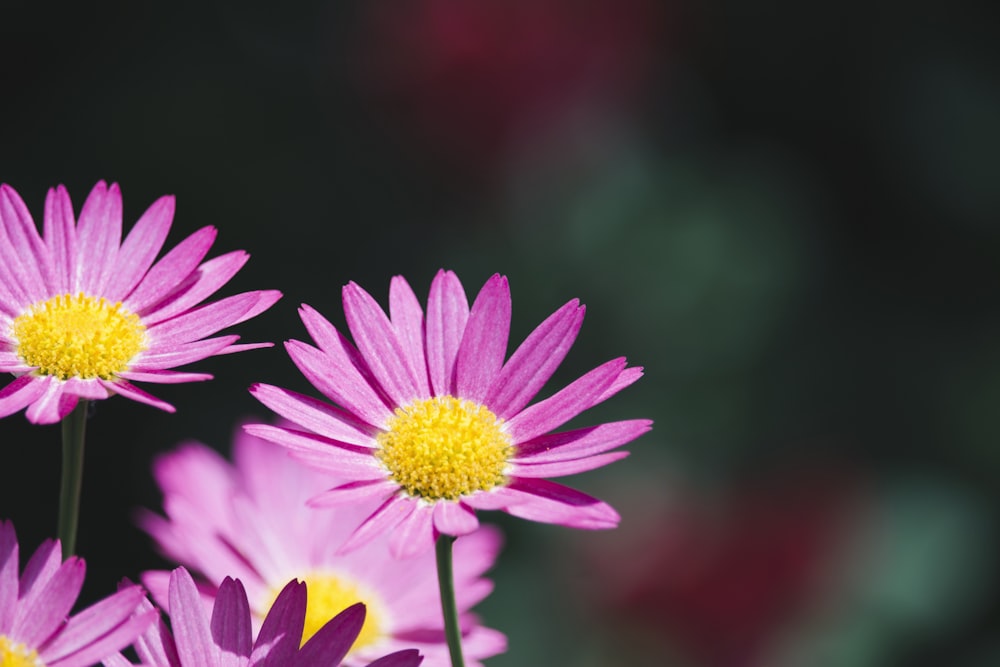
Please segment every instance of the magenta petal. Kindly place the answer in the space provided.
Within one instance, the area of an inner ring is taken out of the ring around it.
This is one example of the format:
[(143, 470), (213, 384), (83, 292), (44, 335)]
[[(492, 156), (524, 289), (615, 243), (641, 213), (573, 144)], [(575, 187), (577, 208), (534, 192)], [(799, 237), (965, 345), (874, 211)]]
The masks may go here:
[(574, 299), (563, 306), (534, 329), (502, 368), (483, 400), (498, 417), (509, 419), (524, 407), (546, 383), (570, 350), (582, 325), (585, 309)]
[(41, 377), (27, 374), (18, 377), (0, 391), (0, 417), (4, 417), (19, 411), (40, 397), (47, 391), (49, 384), (56, 380), (48, 376)]
[(562, 461), (581, 458), (604, 452), (631, 441), (650, 430), (652, 424), (651, 420), (639, 419), (607, 423), (575, 430), (544, 435), (518, 445), (512, 462), (530, 464), (554, 461)]
[(368, 447), (374, 445), (375, 428), (358, 419), (351, 413), (308, 396), (267, 384), (254, 384), (249, 392), (267, 407), (279, 415), (314, 432), (337, 441)]
[(19, 563), (19, 549), (15, 530), (12, 522), (4, 519), (0, 524), (0, 635), (9, 633), (13, 621), (19, 589), (18, 575)]
[(404, 351), (405, 356), (409, 363), (411, 372), (417, 384), (418, 396), (422, 398), (431, 397), (431, 391), (428, 377), (424, 341), (424, 315), (418, 300), (412, 289), (402, 276), (394, 276), (390, 284), (389, 301), (390, 318)]
[(641, 378), (643, 374), (643, 367), (631, 367), (623, 370), (613, 383), (604, 390), (595, 402), (595, 404), (601, 403)]
[(171, 624), (178, 654), (181, 664), (185, 667), (215, 667), (218, 659), (218, 651), (214, 644), (202, 600), (193, 580), (183, 567), (175, 569), (171, 574), (169, 588), (169, 607)]
[(556, 477), (576, 474), (599, 468), (627, 457), (629, 452), (622, 451), (599, 454), (577, 459), (553, 461), (542, 463), (534, 463), (518, 464), (513, 467), (512, 476), (524, 478), (541, 478)]
[(219, 649), (220, 659), (216, 667), (240, 667), (245, 664), (250, 655), (252, 646), (252, 633), (248, 601), (245, 589), (239, 581), (226, 577), (221, 583), (217, 592), (210, 624), (211, 633), (215, 644)]
[[(367, 667), (417, 667), (422, 663), (423, 658), (417, 649), (405, 649), (382, 657), (370, 663)], [(465, 651), (470, 650), (466, 646)], [(465, 661), (469, 662), (468, 657)], [(496, 653), (502, 652), (498, 650)]]
[(357, 369), (345, 355), (333, 355), (296, 340), (286, 341), (285, 347), (292, 361), (312, 385), (330, 399), (374, 426), (383, 426), (392, 413), (376, 392), (365, 380)]
[(616, 527), (621, 519), (616, 511), (604, 502), (576, 490), (547, 480), (513, 478), (507, 488), (510, 493), (522, 495), (522, 501), (507, 508), (509, 514), (526, 519), (584, 529), (608, 529)]
[(128, 398), (160, 409), (171, 413), (175, 412), (175, 408), (171, 405), (159, 399), (136, 387), (123, 379), (117, 379), (113, 381), (104, 380), (100, 380), (102, 385), (111, 392), (120, 394)]
[(137, 370), (118, 373), (119, 377), (132, 381), (137, 381), (164, 384), (172, 384), (211, 380), (214, 376), (207, 373), (185, 372), (166, 370), (152, 370), (142, 371)]
[(416, 502), (398, 495), (388, 499), (366, 519), (361, 524), (339, 548), (336, 553), (344, 554), (365, 544), (380, 535), (389, 531), (406, 518), (416, 509)]
[(310, 498), (306, 504), (311, 507), (334, 507), (346, 505), (353, 505), (373, 499), (383, 499), (395, 493), (399, 487), (395, 482), (382, 478), (350, 482), (327, 490)]
[(5, 233), (10, 248), (5, 248), (4, 257), (10, 268), (32, 303), (47, 297), (56, 281), (49, 251), (42, 241), (28, 210), (20, 196), (10, 186), (2, 185), (0, 191), (0, 240)]
[(165, 256), (152, 266), (133, 291), (123, 300), (123, 304), (131, 311), (141, 315), (147, 309), (155, 305), (178, 288), (197, 267), (209, 250), (217, 235), (217, 229), (209, 226), (197, 230), (168, 252)]
[[(124, 636), (113, 631), (127, 623), (145, 598), (141, 587), (133, 585), (123, 589), (83, 610), (69, 619), (57, 636), (45, 646), (43, 656), (48, 664), (72, 660), (73, 664), (89, 665), (112, 652), (120, 650), (131, 643), (156, 617), (155, 613), (146, 615), (143, 623)], [(90, 657), (89, 662), (80, 654), (85, 650)]]
[(297, 657), (297, 663), (303, 665), (339, 665), (350, 649), (361, 630), (363, 626), (366, 613), (365, 606), (361, 603), (356, 603), (343, 611), (329, 621), (302, 646)]
[(64, 386), (63, 390), (65, 394), (72, 394), (78, 397), (90, 400), (98, 400), (105, 399), (109, 396), (108, 392), (100, 383), (98, 379), (84, 379), (76, 377), (71, 377), (63, 382)]
[(469, 314), (469, 307), (464, 290), (458, 278), (453, 272), (441, 270), (435, 277), (431, 285), (427, 306), (426, 335), (426, 352), (429, 376), (434, 394), (439, 396), (453, 393), (454, 366)]
[(501, 368), (505, 358), (510, 326), (511, 310), (511, 299), (507, 278), (495, 273), (485, 284), (473, 303), (457, 355), (455, 369), (456, 392), (458, 396), (481, 403)]
[(82, 207), (77, 226), (77, 231), (81, 261), (79, 265), (80, 274), (78, 288), (88, 294), (103, 294), (112, 270), (114, 270), (121, 240), (122, 222), (122, 201), (118, 183), (113, 183), (109, 189), (102, 180), (93, 189)]
[(398, 559), (408, 559), (424, 553), (433, 548), (435, 540), (433, 521), (433, 506), (426, 506), (415, 500), (411, 500), (415, 507), (413, 511), (391, 531), (389, 546), (391, 555)]
[(460, 536), (473, 532), (480, 526), (474, 511), (460, 502), (444, 501), (439, 501), (434, 505), (433, 522), (438, 532), (449, 535)]
[(65, 187), (61, 185), (54, 189), (49, 189), (46, 199), (44, 213), (44, 238), (51, 254), (53, 263), (58, 272), (55, 278), (54, 292), (60, 294), (76, 292), (78, 262), (76, 228), (71, 200)]
[(307, 597), (306, 584), (292, 579), (281, 591), (268, 611), (260, 629), (250, 661), (250, 665), (260, 665), (260, 667), (281, 667), (295, 664), (295, 657), (298, 650), (305, 618)]
[(600, 396), (615, 380), (625, 367), (625, 358), (618, 358), (605, 363), (589, 372), (553, 395), (528, 407), (506, 423), (508, 433), (516, 444), (532, 439), (557, 427), (599, 402)]
[(268, 308), (281, 295), (268, 291), (237, 294), (186, 312), (170, 320), (151, 326), (148, 330), (148, 334), (158, 345), (167, 344), (178, 344), (200, 339), (213, 334), (224, 328), (240, 322), (260, 312), (259, 305), (264, 295), (269, 295), (271, 299), (266, 299)]
[(78, 401), (77, 396), (65, 393), (65, 383), (53, 377), (47, 387), (45, 392), (29, 406), (26, 412), (26, 416), (29, 421), (36, 424), (47, 424), (58, 423), (73, 410)]
[(205, 262), (192, 274), (190, 284), (182, 291), (174, 295), (168, 300), (158, 303), (155, 307), (144, 314), (143, 320), (147, 327), (175, 316), (199, 304), (224, 286), (247, 262), (249, 255), (243, 251), (234, 251)]
[(411, 365), (390, 321), (373, 297), (353, 282), (343, 287), (343, 305), (348, 326), (358, 348), (379, 384), (396, 405), (406, 405), (418, 396), (417, 385), (412, 373)]
[(29, 646), (38, 646), (56, 630), (69, 613), (75, 603), (83, 584), (86, 568), (83, 561), (75, 557), (69, 557), (49, 579), (33, 587), (27, 596), (22, 595), (17, 616), (11, 629), (11, 635)]
[(175, 208), (175, 199), (171, 194), (160, 198), (151, 205), (134, 225), (122, 244), (117, 256), (117, 262), (103, 293), (110, 302), (122, 301), (134, 289), (149, 269), (166, 240), (173, 219)]
[(39, 546), (32, 555), (22, 571), (19, 586), (21, 600), (25, 601), (38, 594), (59, 569), (62, 562), (60, 545), (59, 540), (47, 539)]
[(283, 446), (291, 450), (295, 458), (316, 469), (343, 475), (368, 475), (372, 478), (383, 475), (383, 471), (370, 449), (336, 441), (315, 434), (288, 428), (262, 424), (251, 424), (244, 427), (245, 432), (257, 437)]
[(179, 345), (170, 345), (161, 351), (145, 352), (136, 357), (130, 366), (136, 370), (154, 370), (174, 368), (198, 361), (220, 353), (233, 342), (240, 338), (236, 335), (229, 335), (184, 343)]

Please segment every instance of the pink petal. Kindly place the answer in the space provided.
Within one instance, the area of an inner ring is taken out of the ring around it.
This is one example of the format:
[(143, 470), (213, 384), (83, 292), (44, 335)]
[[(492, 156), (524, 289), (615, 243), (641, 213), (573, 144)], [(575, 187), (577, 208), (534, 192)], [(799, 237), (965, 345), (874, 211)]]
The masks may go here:
[(54, 293), (59, 294), (71, 293), (76, 289), (78, 265), (76, 226), (71, 200), (65, 188), (61, 185), (54, 189), (49, 189), (46, 199), (44, 214), (44, 238), (51, 254), (53, 264), (57, 271)]
[(310, 498), (307, 503), (310, 507), (325, 508), (360, 504), (372, 499), (384, 499), (399, 490), (398, 484), (384, 478), (350, 482), (327, 490)]
[(116, 261), (121, 240), (122, 222), (122, 202), (118, 183), (113, 183), (109, 189), (102, 180), (93, 189), (82, 207), (77, 226), (80, 262), (78, 266), (80, 271), (79, 280), (73, 292), (80, 291), (93, 295), (103, 294), (108, 280), (116, 265)]
[(387, 533), (416, 510), (416, 502), (404, 496), (397, 495), (388, 499), (366, 519), (359, 526), (345, 542), (337, 550), (337, 554), (344, 554), (360, 547), (381, 535)]
[(83, 584), (86, 568), (83, 561), (75, 557), (70, 557), (45, 581), (33, 586), (28, 595), (21, 595), (20, 605), (11, 630), (11, 635), (28, 646), (40, 646), (60, 625), (67, 616), (75, 603)]
[(19, 589), (18, 577), (19, 565), (19, 549), (15, 530), (12, 522), (4, 519), (0, 524), (0, 635), (9, 634), (14, 617)]
[(605, 363), (589, 372), (553, 395), (530, 406), (510, 419), (506, 424), (508, 433), (516, 444), (527, 441), (563, 424), (577, 415), (599, 402), (600, 396), (616, 379), (625, 367), (625, 358), (618, 358)]
[(159, 198), (148, 208), (134, 225), (122, 244), (117, 256), (115, 268), (103, 293), (112, 302), (121, 301), (132, 292), (145, 275), (165, 242), (172, 223), (175, 209), (175, 199), (171, 194)]
[(556, 524), (585, 529), (608, 529), (616, 527), (621, 519), (616, 511), (604, 502), (571, 488), (546, 480), (512, 478), (511, 483), (506, 487), (508, 492), (522, 496), (521, 501), (507, 508), (507, 512), (514, 516), (536, 521)]
[(376, 392), (365, 380), (345, 355), (336, 355), (321, 351), (300, 341), (293, 340), (286, 342), (286, 350), (294, 363), (310, 383), (331, 400), (353, 413), (368, 423), (377, 426), (383, 426), (392, 413)]
[(213, 639), (220, 652), (218, 667), (242, 667), (250, 656), (252, 645), (252, 632), (249, 607), (245, 589), (239, 581), (226, 577), (220, 585), (216, 597), (210, 624)]
[(165, 384), (171, 384), (192, 382), (209, 380), (213, 378), (213, 374), (189, 372), (181, 372), (166, 370), (153, 370), (143, 371), (136, 370), (122, 372), (117, 375), (131, 381), (138, 381)]
[(36, 424), (46, 424), (57, 423), (70, 413), (77, 404), (78, 400), (77, 396), (65, 393), (65, 383), (53, 377), (47, 387), (45, 392), (29, 406), (26, 412), (26, 416), (29, 421)]
[(23, 201), (13, 188), (6, 185), (0, 185), (0, 223), (2, 223), (2, 233), (6, 235), (6, 244), (10, 245), (4, 249), (4, 257), (11, 271), (32, 303), (48, 297), (55, 282), (55, 275), (48, 249), (43, 243), (29, 212)]
[(577, 459), (604, 452), (631, 441), (650, 430), (652, 424), (650, 420), (641, 419), (607, 423), (575, 430), (544, 435), (518, 445), (512, 462), (530, 464)]
[(183, 567), (173, 570), (170, 577), (169, 592), (169, 607), (171, 624), (178, 654), (181, 664), (185, 667), (215, 667), (218, 659), (218, 650), (214, 644), (202, 600), (193, 580)]
[(418, 397), (426, 398), (431, 396), (424, 348), (424, 315), (419, 302), (412, 289), (402, 276), (395, 276), (390, 283), (389, 302), (390, 318), (402, 346), (413, 377), (417, 384)]
[(553, 461), (542, 463), (515, 464), (511, 473), (514, 476), (525, 478), (541, 478), (556, 477), (576, 474), (602, 467), (628, 456), (629, 452), (622, 451), (599, 454), (577, 459)]
[(343, 287), (343, 303), (347, 323), (356, 344), (371, 371), (381, 387), (396, 405), (406, 405), (418, 396), (417, 385), (411, 371), (411, 365), (391, 323), (374, 298), (353, 282)]
[(283, 446), (291, 450), (295, 458), (301, 460), (316, 469), (351, 476), (362, 475), (369, 479), (385, 473), (370, 449), (339, 442), (314, 434), (293, 429), (263, 424), (249, 424), (244, 427), (245, 431), (254, 436)]
[(171, 413), (175, 412), (175, 408), (171, 405), (147, 393), (131, 384), (123, 379), (117, 379), (112, 381), (100, 379), (102, 385), (111, 392), (119, 394), (132, 400), (152, 406)]
[(142, 353), (135, 358), (131, 364), (133, 370), (156, 370), (173, 368), (195, 362), (220, 353), (233, 342), (240, 338), (236, 335), (228, 335), (175, 345), (167, 345)]
[(601, 403), (641, 378), (643, 374), (643, 367), (632, 367), (625, 369), (611, 385), (605, 389), (595, 402), (595, 404)]
[(296, 424), (325, 437), (335, 440), (364, 447), (372, 447), (377, 429), (358, 419), (352, 414), (334, 406), (305, 395), (268, 384), (259, 383), (250, 387), (250, 393), (272, 411)]
[(20, 591), (19, 595), (22, 600), (27, 600), (32, 595), (36, 595), (56, 573), (61, 565), (61, 548), (58, 540), (49, 539), (44, 541), (34, 552), (22, 572), (19, 585)]
[(95, 379), (84, 379), (76, 377), (71, 377), (63, 382), (63, 389), (64, 393), (74, 395), (89, 400), (102, 400), (108, 398), (109, 394), (107, 390), (101, 385), (99, 380)]
[[(144, 593), (141, 587), (133, 585), (122, 589), (110, 596), (92, 605), (70, 618), (55, 638), (44, 647), (43, 657), (49, 665), (61, 662), (83, 665), (88, 665), (113, 652), (128, 646), (157, 617), (155, 613), (147, 613), (138, 627), (128, 625), (129, 619), (137, 610), (144, 599)], [(114, 632), (123, 626), (128, 630), (124, 633)]]
[(8, 352), (0, 352), (0, 372), (11, 373), (19, 375), (35, 370), (35, 368), (24, 363), (18, 355), (14, 351)]
[(126, 308), (135, 313), (142, 315), (146, 309), (154, 306), (165, 297), (176, 291), (179, 285), (183, 285), (207, 253), (216, 238), (217, 230), (209, 226), (198, 230), (186, 238), (149, 269), (139, 284), (123, 301)]
[(512, 505), (521, 502), (525, 501), (524, 495), (519, 493), (510, 491), (507, 487), (498, 487), (489, 491), (475, 493), (461, 498), (461, 502), (469, 507), (478, 510), (505, 510)]
[(574, 343), (583, 321), (585, 310), (574, 298), (538, 325), (512, 355), (492, 384), (483, 401), (499, 418), (508, 419), (519, 412), (541, 389), (558, 367)]
[(234, 295), (189, 311), (172, 319), (149, 327), (147, 333), (157, 346), (166, 344), (173, 345), (185, 343), (212, 335), (222, 329), (246, 320), (271, 306), (280, 297), (280, 293), (269, 291), (257, 291)]
[(453, 272), (440, 270), (431, 284), (427, 307), (426, 334), (426, 349), (428, 369), (434, 395), (447, 395), (453, 393), (454, 368), (456, 358), (469, 315), (469, 308), (465, 292), (458, 278)]
[(440, 501), (434, 504), (433, 523), (438, 532), (449, 535), (460, 536), (473, 532), (480, 526), (474, 511), (460, 502)]
[(199, 304), (224, 286), (245, 264), (249, 257), (245, 251), (235, 251), (204, 262), (192, 276), (192, 282), (184, 290), (174, 294), (169, 300), (159, 302), (155, 307), (144, 314), (143, 321), (148, 326), (167, 320)]
[(50, 376), (38, 376), (28, 374), (20, 376), (0, 390), (0, 417), (4, 417), (17, 412), (24, 408), (44, 394), (47, 390), (50, 383), (56, 380)]
[(511, 310), (511, 299), (507, 277), (494, 274), (485, 284), (473, 304), (457, 355), (455, 369), (456, 392), (458, 396), (481, 403), (501, 369), (505, 358), (510, 326)]
[[(421, 663), (423, 658), (417, 649), (406, 649), (382, 657), (370, 663), (367, 667), (418, 667)], [(467, 647), (463, 649), (468, 651)]]
[(433, 520), (434, 510), (433, 506), (423, 504), (416, 500), (410, 500), (415, 506), (414, 510), (391, 531), (389, 546), (391, 555), (398, 559), (408, 559), (425, 553), (434, 547), (435, 538)]

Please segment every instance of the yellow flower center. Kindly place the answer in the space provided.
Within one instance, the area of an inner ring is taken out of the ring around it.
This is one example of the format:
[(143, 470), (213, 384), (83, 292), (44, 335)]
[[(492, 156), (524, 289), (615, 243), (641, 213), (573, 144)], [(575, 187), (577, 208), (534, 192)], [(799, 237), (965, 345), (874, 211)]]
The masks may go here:
[(75, 297), (68, 294), (59, 295), (33, 305), (13, 321), (12, 332), (17, 342), (17, 353), (26, 364), (37, 367), (39, 373), (66, 380), (72, 377), (111, 379), (115, 374), (126, 370), (131, 359), (146, 347), (145, 327), (138, 316), (123, 308), (121, 303), (109, 304), (106, 299), (86, 296), (82, 292)]
[(377, 435), (378, 448), (376, 455), (390, 472), (391, 478), (411, 495), (433, 501), (445, 499), (452, 500), (479, 491), (484, 491), (506, 484), (504, 472), (512, 449), (508, 436), (501, 429), (502, 423), (488, 408), (473, 402), (449, 396), (441, 396), (417, 401), (405, 407), (397, 408), (385, 431)]
[(44, 663), (38, 658), (37, 651), (28, 648), (23, 644), (13, 642), (4, 635), (0, 635), (0, 667), (45, 667)]
[[(364, 602), (366, 606), (366, 617), (362, 628), (352, 647), (352, 651), (374, 643), (381, 637), (381, 625), (379, 602), (373, 594), (364, 594), (355, 586), (332, 574), (320, 572), (314, 572), (299, 578), (307, 584), (307, 608), (301, 643), (303, 645), (330, 620), (348, 607), (358, 602)], [(281, 589), (272, 590), (271, 600), (266, 607), (269, 610)]]

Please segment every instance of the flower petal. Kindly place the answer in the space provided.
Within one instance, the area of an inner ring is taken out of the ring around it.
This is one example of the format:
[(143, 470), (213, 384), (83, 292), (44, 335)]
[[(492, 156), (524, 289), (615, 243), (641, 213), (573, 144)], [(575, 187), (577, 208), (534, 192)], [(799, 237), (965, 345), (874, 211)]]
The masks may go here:
[(267, 407), (279, 415), (320, 435), (338, 441), (365, 447), (373, 447), (376, 428), (358, 419), (351, 413), (308, 396), (267, 384), (259, 383), (250, 387), (250, 393)]
[(389, 544), (390, 552), (395, 559), (408, 559), (425, 553), (434, 547), (435, 538), (433, 517), (434, 511), (433, 506), (425, 505), (417, 501), (412, 501), (416, 508), (391, 531)]
[[(406, 649), (382, 657), (370, 663), (367, 667), (417, 667), (422, 663), (423, 658), (417, 649)], [(468, 646), (464, 650), (469, 651)]]
[(210, 380), (214, 375), (206, 373), (182, 372), (167, 370), (155, 370), (137, 371), (126, 371), (118, 374), (119, 377), (132, 381), (138, 381), (165, 384), (171, 384)]
[(652, 420), (640, 419), (606, 423), (575, 430), (540, 436), (517, 446), (512, 462), (530, 464), (577, 459), (604, 452), (631, 441), (650, 430), (652, 424)]
[(475, 531), (480, 525), (474, 511), (460, 502), (440, 501), (435, 503), (433, 517), (434, 527), (439, 533), (456, 536), (461, 536)]
[(246, 432), (252, 435), (288, 448), (296, 459), (300, 460), (313, 468), (342, 475), (370, 475), (369, 479), (385, 475), (384, 471), (369, 449), (329, 439), (322, 436), (294, 429), (263, 424), (249, 424), (244, 427)]
[(249, 258), (249, 254), (243, 251), (234, 251), (209, 260), (200, 265), (190, 278), (191, 282), (184, 289), (173, 294), (170, 299), (158, 303), (144, 314), (143, 321), (148, 327), (175, 316), (199, 304), (224, 286), (245, 264)]
[(23, 201), (13, 188), (6, 185), (0, 185), (0, 239), (7, 236), (3, 255), (5, 262), (32, 303), (44, 299), (50, 292), (55, 282), (55, 275), (48, 249), (43, 242), (28, 210)]
[(630, 452), (622, 451), (598, 454), (582, 458), (569, 460), (561, 460), (538, 463), (517, 464), (513, 466), (512, 475), (523, 478), (541, 478), (556, 477), (576, 474), (599, 468), (628, 456)]
[(136, 287), (123, 301), (124, 306), (135, 313), (142, 315), (146, 309), (154, 306), (163, 299), (177, 290), (179, 286), (185, 286), (188, 278), (208, 252), (216, 237), (217, 231), (214, 227), (208, 226), (196, 231), (182, 241), (151, 267)]
[(11, 629), (11, 635), (28, 646), (37, 647), (58, 629), (75, 603), (83, 584), (86, 568), (83, 561), (75, 557), (70, 557), (44, 582), (38, 582), (27, 595), (21, 596), (18, 612)]
[(472, 306), (457, 355), (455, 367), (455, 385), (458, 396), (481, 403), (503, 365), (509, 335), (511, 312), (511, 299), (507, 278), (495, 273), (482, 288)]
[(92, 295), (102, 295), (111, 273), (115, 269), (118, 252), (121, 241), (122, 221), (122, 200), (118, 184), (114, 183), (109, 187), (101, 180), (92, 190), (82, 208), (77, 225), (78, 250), (81, 260), (78, 266), (79, 273), (74, 292), (80, 291)]
[(355, 505), (375, 498), (384, 499), (398, 491), (398, 484), (383, 478), (357, 481), (334, 487), (312, 497), (306, 502), (309, 507), (333, 507), (347, 505)]
[(8, 634), (14, 618), (19, 589), (18, 580), (19, 558), (19, 548), (15, 530), (12, 522), (4, 519), (0, 524), (0, 635)]
[(229, 335), (189, 342), (177, 345), (167, 345), (162, 348), (156, 348), (155, 351), (142, 353), (135, 358), (131, 364), (131, 368), (135, 370), (156, 370), (173, 368), (195, 362), (220, 353), (229, 345), (239, 339), (239, 335)]
[(65, 383), (53, 377), (46, 388), (45, 392), (29, 406), (26, 412), (26, 416), (29, 421), (36, 424), (50, 424), (59, 422), (72, 411), (78, 401), (77, 395), (65, 393)]
[(170, 404), (160, 400), (135, 386), (123, 379), (107, 380), (100, 379), (100, 383), (111, 392), (119, 394), (132, 400), (152, 406), (171, 413), (175, 412), (175, 408)]
[(426, 398), (431, 396), (424, 345), (424, 315), (418, 300), (412, 289), (402, 276), (394, 276), (390, 284), (389, 301), (390, 318), (410, 366), (411, 373), (417, 384), (418, 398)]
[(216, 667), (218, 660), (218, 650), (214, 644), (202, 600), (193, 580), (184, 568), (177, 568), (171, 573), (169, 588), (169, 607), (171, 623), (180, 662), (184, 667)]
[(574, 489), (547, 480), (512, 478), (511, 482), (506, 488), (509, 493), (521, 496), (521, 501), (507, 508), (511, 515), (531, 520), (585, 529), (608, 529), (616, 527), (621, 519), (618, 513), (606, 503)]
[(0, 417), (4, 417), (17, 412), (24, 408), (44, 394), (47, 390), (49, 384), (56, 380), (50, 376), (37, 376), (30, 374), (20, 376), (0, 390)]
[(343, 302), (346, 319), (355, 343), (381, 387), (396, 405), (406, 405), (418, 396), (417, 384), (412, 374), (411, 367), (393, 325), (373, 297), (352, 281), (343, 288)]
[(134, 225), (122, 244), (117, 256), (116, 266), (103, 293), (110, 302), (121, 301), (134, 290), (149, 269), (164, 244), (171, 226), (175, 209), (175, 199), (171, 194), (159, 198), (148, 208)]
[(508, 419), (517, 414), (540, 390), (556, 370), (574, 343), (583, 321), (585, 308), (575, 299), (567, 303), (536, 327), (512, 355), (493, 382), (483, 401), (499, 418)]
[(260, 629), (249, 664), (261, 667), (280, 667), (296, 664), (294, 659), (298, 650), (306, 613), (307, 592), (305, 584), (293, 579), (281, 591), (268, 611)]
[(156, 341), (156, 345), (185, 343), (211, 335), (222, 329), (250, 318), (271, 306), (280, 296), (280, 292), (270, 291), (256, 291), (233, 295), (188, 311), (174, 318), (149, 327), (147, 334)]
[(110, 596), (90, 606), (69, 619), (54, 639), (45, 646), (42, 656), (48, 665), (74, 665), (90, 665), (111, 653), (127, 646), (158, 617), (155, 610), (140, 614), (138, 619), (131, 618), (145, 598), (141, 587), (133, 585), (122, 589)]
[(404, 496), (397, 495), (388, 499), (366, 519), (359, 526), (339, 548), (336, 553), (345, 554), (361, 546), (392, 529), (416, 510), (416, 502)]
[(252, 650), (252, 631), (250, 621), (250, 611), (245, 589), (239, 581), (226, 576), (220, 585), (216, 595), (210, 626), (213, 641), (218, 648), (220, 657), (217, 667), (240, 667), (246, 664)]
[(50, 188), (46, 197), (44, 213), (44, 239), (52, 258), (53, 264), (57, 271), (53, 291), (57, 294), (72, 293), (77, 283), (78, 263), (76, 225), (71, 200), (65, 187), (61, 185), (54, 189)]
[(297, 663), (303, 665), (339, 665), (350, 649), (361, 630), (363, 626), (366, 613), (365, 606), (361, 603), (356, 603), (343, 611), (329, 621), (302, 646), (297, 657)]
[(469, 308), (466, 295), (458, 278), (453, 272), (440, 270), (431, 284), (427, 306), (426, 335), (426, 354), (431, 387), (436, 396), (453, 394), (454, 367), (456, 358), (469, 315)]

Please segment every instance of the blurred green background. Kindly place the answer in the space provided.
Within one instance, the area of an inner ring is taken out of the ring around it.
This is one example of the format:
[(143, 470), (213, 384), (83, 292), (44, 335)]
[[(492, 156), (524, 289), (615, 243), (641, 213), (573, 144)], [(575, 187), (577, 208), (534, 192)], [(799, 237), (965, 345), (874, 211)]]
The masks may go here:
[[(187, 438), (228, 450), (232, 426), (244, 416), (268, 416), (245, 389), (258, 380), (312, 393), (279, 344), (306, 335), (295, 308), (307, 302), (341, 326), (340, 286), (353, 279), (385, 303), (391, 275), (404, 274), (422, 299), (437, 268), (454, 269), (472, 294), (494, 271), (509, 275), (514, 302), (512, 346), (553, 310), (575, 296), (589, 306), (584, 330), (548, 391), (616, 355), (647, 368), (643, 380), (578, 421), (653, 417), (655, 430), (630, 446), (631, 458), (570, 482), (613, 503), (624, 516), (619, 531), (586, 533), (487, 516), (505, 529), (508, 543), (494, 572), (498, 590), (478, 608), (486, 622), (509, 635), (510, 651), (488, 665), (675, 665), (681, 667), (1000, 665), (1000, 586), (997, 576), (1000, 493), (1000, 310), (996, 303), (1000, 256), (1000, 110), (998, 12), (992, 3), (745, 3), (720, 0), (398, 0), (387, 2), (103, 1), (60, 5), (6, 0), (0, 7), (0, 179), (19, 191), (39, 223), (46, 189), (65, 183), (78, 207), (99, 178), (121, 183), (127, 228), (162, 193), (178, 196), (169, 247), (205, 224), (221, 230), (212, 256), (242, 247), (253, 257), (225, 292), (276, 287), (286, 295), (272, 310), (238, 329), (246, 341), (274, 340), (278, 347), (202, 362), (214, 382), (152, 388), (179, 409), (175, 416), (120, 399), (100, 403), (89, 427), (79, 552), (89, 563), (84, 603), (110, 593), (120, 578), (165, 565), (131, 519), (135, 507), (159, 507), (149, 461)], [(25, 552), (54, 533), (59, 469), (59, 428), (30, 426), (20, 413), (0, 422), (0, 516), (13, 519)]]

